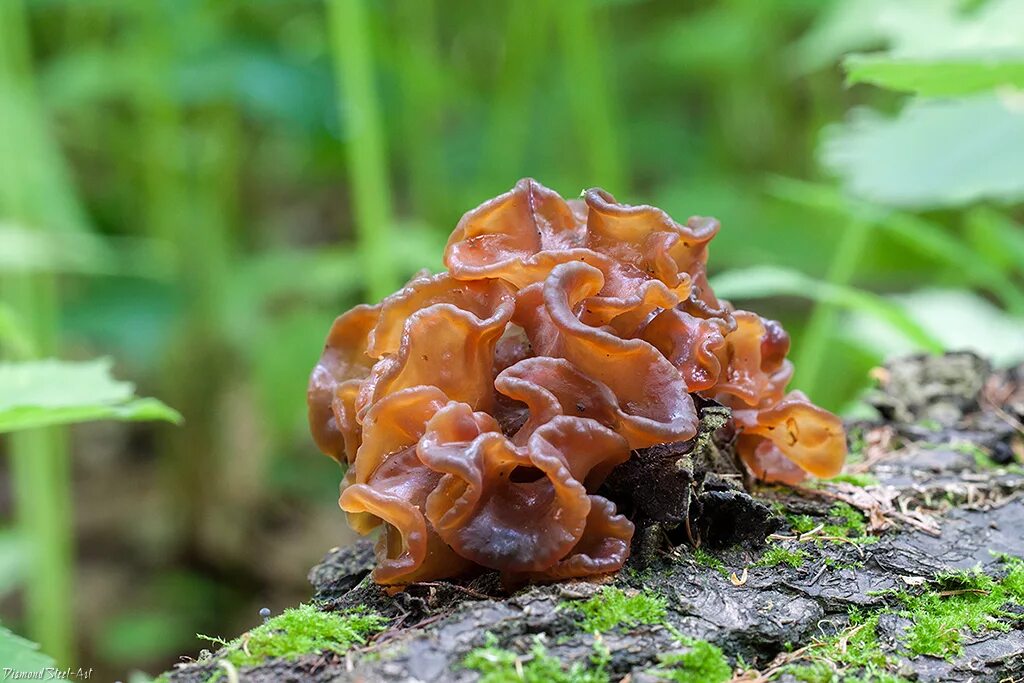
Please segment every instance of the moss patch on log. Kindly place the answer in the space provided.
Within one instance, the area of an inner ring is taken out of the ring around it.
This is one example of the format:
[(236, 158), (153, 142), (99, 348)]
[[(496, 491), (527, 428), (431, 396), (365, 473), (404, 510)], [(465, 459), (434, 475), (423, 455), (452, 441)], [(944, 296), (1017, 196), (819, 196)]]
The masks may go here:
[(577, 662), (565, 668), (556, 657), (552, 657), (539, 636), (535, 638), (530, 652), (525, 656), (501, 647), (495, 634), (488, 633), (484, 647), (478, 648), (469, 653), (462, 662), (463, 667), (476, 671), (480, 674), (480, 683), (609, 683), (607, 668), (609, 651), (596, 640), (593, 653), (587, 665)]
[(768, 549), (754, 565), (761, 567), (772, 567), (784, 564), (794, 568), (801, 567), (807, 559), (808, 554), (805, 550), (798, 548), (792, 549), (779, 545), (772, 545)]
[(664, 623), (667, 611), (665, 598), (652, 592), (644, 591), (631, 595), (616, 587), (605, 587), (592, 597), (585, 601), (577, 603), (563, 603), (582, 614), (582, 618), (579, 622), (580, 628), (586, 632), (605, 632), (614, 628), (623, 627), (631, 628), (640, 625), (652, 625)]
[(208, 679), (210, 683), (219, 680), (227, 670), (255, 666), (272, 659), (293, 660), (303, 655), (324, 652), (343, 654), (353, 646), (366, 643), (368, 637), (382, 630), (389, 623), (388, 619), (367, 609), (355, 609), (342, 613), (322, 611), (313, 605), (303, 604), (289, 609), (231, 641), (215, 637), (201, 635), (197, 636), (221, 647), (216, 659), (231, 666), (218, 668)]
[(724, 683), (732, 678), (732, 670), (721, 649), (714, 645), (705, 641), (686, 639), (683, 644), (690, 648), (687, 652), (658, 655), (659, 665), (648, 671), (653, 676), (678, 683)]
[(997, 580), (978, 569), (940, 574), (935, 580), (933, 588), (920, 594), (902, 593), (898, 597), (904, 608), (900, 614), (913, 622), (907, 632), (906, 648), (914, 654), (935, 656), (951, 659), (963, 653), (963, 640), (965, 633), (992, 630), (1006, 632), (1016, 623), (1024, 620), (1024, 613), (1018, 609), (1024, 606), (1024, 562), (1014, 558), (1009, 561), (1009, 573), (1001, 580)]

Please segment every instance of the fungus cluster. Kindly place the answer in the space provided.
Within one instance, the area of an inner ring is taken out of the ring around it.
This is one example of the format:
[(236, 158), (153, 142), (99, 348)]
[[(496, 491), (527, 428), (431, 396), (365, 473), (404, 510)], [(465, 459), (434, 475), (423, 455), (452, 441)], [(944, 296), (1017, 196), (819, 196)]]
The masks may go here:
[(765, 481), (796, 482), (808, 474), (833, 477), (843, 464), (846, 447), (841, 422), (797, 392), (785, 393), (793, 369), (786, 357), (790, 340), (779, 324), (716, 299), (706, 277), (707, 246), (720, 227), (713, 218), (693, 218), (681, 225), (655, 207), (622, 205), (597, 188), (570, 202), (530, 179), (463, 216), (445, 250), (446, 273), (421, 274), (379, 304), (356, 307), (335, 320), (309, 386), (310, 424), (316, 443), (327, 454), (348, 466), (339, 503), (354, 530), (364, 534), (382, 525), (374, 580), (395, 585), (459, 575), (479, 567), (494, 568), (513, 580), (551, 580), (619, 570), (628, 555), (634, 527), (599, 491), (604, 479), (636, 449), (693, 439), (699, 429), (694, 393), (732, 408), (736, 451), (754, 476)]

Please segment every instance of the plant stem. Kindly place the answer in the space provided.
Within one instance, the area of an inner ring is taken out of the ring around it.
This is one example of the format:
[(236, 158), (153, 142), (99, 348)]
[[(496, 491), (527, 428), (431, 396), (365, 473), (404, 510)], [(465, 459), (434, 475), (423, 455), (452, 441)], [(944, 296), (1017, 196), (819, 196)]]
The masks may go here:
[(370, 26), (365, 0), (327, 0), (328, 20), (331, 49), (338, 86), (338, 105), (342, 128), (346, 131), (350, 180), (352, 185), (358, 250), (365, 265), (367, 293), (370, 300), (378, 300), (394, 291), (398, 284), (395, 264), (390, 252), (394, 240), (392, 206), (379, 105), (374, 84), (373, 59), (370, 42)]
[[(529, 146), (532, 121), (531, 94), (545, 56), (545, 45), (550, 26), (550, 3), (525, 0), (509, 4), (505, 26), (504, 50), (505, 57), (491, 111), (485, 167), (480, 174), (482, 186), (477, 190), (481, 197), (493, 195), (508, 188), (524, 171), (525, 153)], [(507, 176), (502, 178), (495, 178), (487, 173), (491, 168)], [(497, 181), (496, 186), (490, 184)]]
[[(819, 385), (821, 372), (828, 353), (828, 344), (835, 329), (838, 313), (837, 306), (820, 303), (814, 306), (795, 356), (796, 378), (801, 389), (813, 397)], [(871, 228), (869, 223), (856, 219), (851, 219), (842, 234), (835, 250), (835, 254), (826, 274), (826, 282), (835, 285), (847, 285), (852, 281), (861, 258), (870, 240)]]
[(447, 220), (446, 209), (453, 198), (448, 191), (447, 169), (440, 142), (445, 70), (439, 56), (436, 5), (434, 0), (400, 0), (395, 4), (398, 41), (394, 41), (395, 54), (402, 98), (400, 107), (403, 145), (407, 164), (407, 174), (416, 215), (429, 220), (436, 225), (444, 225)]
[[(70, 467), (64, 431), (48, 428), (9, 435), (16, 514), (21, 536), (30, 546), (25, 597), (28, 633), (59, 664), (71, 664), (73, 657), (72, 537)], [(48, 146), (33, 82), (27, 18), (21, 0), (8, 0), (0, 4), (0, 93), (0, 114), (4, 133), (0, 138), (0, 218), (21, 222), (27, 227), (68, 227), (61, 212), (68, 206), (40, 200), (42, 194), (51, 190), (55, 196), (74, 196), (67, 188), (55, 187), (47, 181), (55, 181), (55, 160), (37, 152)], [(20, 318), (31, 328), (28, 335), (41, 354), (52, 354), (56, 350), (58, 305), (56, 285), (52, 276), (31, 275), (5, 277), (4, 289)]]
[[(203, 556), (206, 551), (204, 529), (209, 526), (213, 510), (219, 505), (211, 472), (217, 471), (221, 426), (217, 415), (232, 366), (224, 325), (233, 247), (232, 228), (237, 221), (239, 126), (236, 113), (223, 104), (206, 104), (186, 114), (167, 85), (173, 80), (175, 53), (182, 28), (172, 22), (179, 18), (162, 3), (146, 2), (131, 7), (138, 26), (137, 58), (146, 65), (146, 78), (136, 95), (139, 145), (144, 151), (142, 213), (145, 228), (153, 237), (173, 243), (177, 258), (177, 287), (184, 307), (162, 368), (164, 392), (186, 417), (186, 428), (161, 430), (163, 489), (172, 512), (178, 551)], [(188, 497), (180, 498), (179, 491), (189, 491)], [(203, 10), (187, 7), (180, 12)]]
[(578, 133), (577, 141), (587, 153), (588, 186), (599, 185), (615, 192), (625, 191), (628, 174), (619, 151), (612, 104), (614, 97), (613, 78), (599, 47), (609, 42), (601, 33), (595, 18), (591, 0), (563, 0), (557, 4), (559, 30), (565, 54), (565, 62), (568, 73), (568, 89), (575, 128)]

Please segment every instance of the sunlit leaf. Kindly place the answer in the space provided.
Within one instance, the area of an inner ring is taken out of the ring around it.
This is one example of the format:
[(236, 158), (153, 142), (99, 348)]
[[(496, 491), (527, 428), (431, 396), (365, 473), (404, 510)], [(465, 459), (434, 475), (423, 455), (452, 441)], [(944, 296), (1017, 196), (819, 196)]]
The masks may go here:
[(886, 118), (871, 111), (857, 110), (846, 123), (826, 130), (822, 156), (824, 164), (840, 176), (852, 194), (884, 205), (911, 208), (927, 208), (959, 206), (985, 198), (1009, 200), (1024, 198), (1024, 102), (1017, 97), (986, 94), (962, 99), (912, 102), (895, 118)]
[(1001, 86), (1024, 87), (1024, 53), (1016, 52), (1005, 54), (996, 52), (974, 56), (902, 57), (887, 55), (858, 54), (848, 56), (844, 61), (848, 84), (867, 83), (893, 90), (911, 92), (928, 97), (965, 95), (994, 89)]
[[(840, 0), (831, 4), (818, 15), (813, 24), (790, 49), (790, 59), (797, 72), (804, 73), (815, 71), (831, 64), (845, 53), (889, 43), (892, 37), (887, 33), (881, 17), (899, 4), (891, 0)], [(937, 6), (937, 0), (917, 0), (922, 5)]]
[(0, 363), (0, 433), (37, 427), (97, 420), (122, 420), (127, 421), (150, 420), (181, 421), (180, 414), (157, 400), (135, 398), (133, 385), (115, 380), (111, 375), (111, 361), (106, 359), (84, 362), (68, 362), (49, 359), (38, 361)]
[(871, 318), (882, 322), (912, 344), (915, 348), (935, 352), (943, 352), (944, 346), (900, 307), (875, 294), (854, 288), (820, 281), (797, 272), (781, 268), (764, 266), (733, 270), (718, 274), (712, 278), (711, 283), (717, 295), (726, 299), (758, 299), (782, 296), (797, 296), (859, 312)]
[(926, 57), (930, 59), (998, 50), (1024, 49), (1024, 0), (989, 0), (966, 12), (963, 0), (840, 0), (824, 12), (793, 48), (793, 60), (800, 71), (807, 72), (828, 66), (846, 52), (885, 46), (902, 57)]
[(53, 659), (39, 651), (39, 646), (13, 633), (0, 625), (0, 660), (5, 668), (9, 668), (15, 672), (39, 672), (55, 666)]

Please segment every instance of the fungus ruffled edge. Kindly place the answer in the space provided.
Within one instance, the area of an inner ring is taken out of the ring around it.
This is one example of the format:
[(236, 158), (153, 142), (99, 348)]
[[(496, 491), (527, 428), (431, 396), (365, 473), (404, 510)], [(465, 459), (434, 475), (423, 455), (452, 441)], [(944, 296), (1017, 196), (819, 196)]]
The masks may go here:
[(616, 571), (627, 559), (634, 526), (598, 490), (613, 468), (630, 457), (630, 450), (693, 439), (698, 427), (694, 394), (732, 408), (737, 454), (752, 474), (765, 481), (795, 483), (809, 474), (825, 477), (839, 473), (847, 448), (841, 422), (797, 392), (785, 393), (793, 368), (786, 358), (790, 340), (780, 325), (717, 299), (706, 277), (708, 245), (720, 228), (715, 219), (695, 217), (681, 225), (655, 207), (623, 205), (603, 190), (590, 190), (571, 202), (528, 178), (509, 191), (466, 214), (452, 233), (445, 251), (445, 274), (421, 274), (376, 306), (359, 306), (336, 319), (310, 381), (308, 400), (311, 431), (320, 450), (348, 466), (340, 502), (354, 529), (364, 534), (382, 525), (375, 581), (394, 585), (459, 575), (483, 567), (499, 570), (513, 580), (551, 580)]

